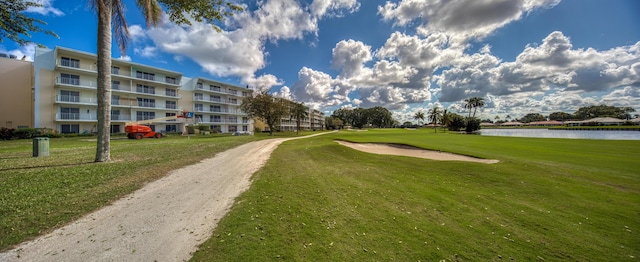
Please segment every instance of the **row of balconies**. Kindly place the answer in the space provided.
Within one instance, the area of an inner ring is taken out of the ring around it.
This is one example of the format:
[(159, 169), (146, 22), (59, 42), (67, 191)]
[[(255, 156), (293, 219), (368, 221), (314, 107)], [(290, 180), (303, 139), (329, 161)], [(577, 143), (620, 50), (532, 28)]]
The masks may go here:
[(213, 98), (205, 99), (201, 97), (194, 97), (194, 101), (199, 102), (207, 102), (224, 104), (233, 105), (240, 105), (241, 103), (240, 101), (229, 99), (225, 100), (223, 99), (219, 99)]
[(194, 112), (195, 111), (197, 113), (211, 113), (230, 114), (235, 114), (244, 115), (244, 112), (240, 111), (242, 110), (237, 110), (221, 108), (220, 109), (216, 108), (213, 109), (209, 108), (195, 108)]
[(220, 87), (213, 87), (206, 88), (201, 85), (197, 84), (199, 85), (196, 85), (196, 90), (209, 91), (209, 92), (232, 95), (240, 97), (246, 97), (248, 96), (248, 92), (246, 93), (242, 93), (242, 91), (240, 91), (233, 89), (224, 89)]
[[(56, 85), (61, 86), (95, 90), (97, 89), (97, 82), (92, 81), (88, 81), (71, 78), (63, 77), (56, 77)], [(176, 93), (169, 93), (161, 94), (154, 91), (153, 93), (147, 92), (138, 92), (135, 87), (129, 85), (119, 84), (111, 84), (112, 92), (116, 93), (118, 92), (134, 94), (141, 94), (145, 95), (162, 97), (181, 98), (181, 96)]]
[[(132, 79), (137, 79), (142, 80), (147, 82), (151, 82), (161, 84), (167, 84), (177, 86), (181, 85), (178, 80), (179, 76), (172, 77), (168, 76), (165, 76), (165, 80), (161, 77), (153, 75), (143, 74), (137, 74), (135, 77), (130, 70), (124, 70), (120, 68), (118, 69), (112, 68), (111, 73), (112, 77), (117, 76)], [(56, 60), (56, 66), (62, 68), (75, 70), (97, 74), (97, 66), (94, 64), (86, 64), (75, 61), (66, 61)]]
[[(123, 101), (112, 99), (111, 104), (112, 106), (121, 107), (129, 107), (144, 108), (166, 110), (182, 110), (182, 107), (175, 105), (163, 105), (159, 103), (144, 102), (132, 101)], [(75, 96), (59, 95), (55, 95), (55, 102), (58, 103), (81, 105), (98, 106), (97, 98), (90, 98)]]

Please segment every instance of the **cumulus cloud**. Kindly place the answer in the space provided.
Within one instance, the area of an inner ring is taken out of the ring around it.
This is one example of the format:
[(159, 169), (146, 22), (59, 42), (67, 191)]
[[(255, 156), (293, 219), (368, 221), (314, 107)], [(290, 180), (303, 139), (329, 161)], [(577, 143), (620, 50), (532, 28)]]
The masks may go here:
[(398, 3), (388, 1), (385, 5), (378, 8), (378, 12), (385, 20), (392, 21), (399, 26), (405, 26), (417, 20), (418, 25), (417, 31), (424, 35), (442, 32), (455, 39), (455, 43), (463, 43), (471, 39), (482, 39), (507, 24), (520, 19), (526, 14), (538, 8), (549, 8), (558, 4), (560, 0), (526, 0), (522, 1), (504, 0), (487, 0), (483, 1), (469, 0), (450, 1), (446, 0), (403, 0)]
[(371, 51), (371, 47), (359, 41), (349, 40), (345, 41), (343, 40), (336, 44), (336, 46), (333, 50), (332, 66), (337, 69), (342, 69), (340, 77), (347, 78), (359, 75), (363, 68), (364, 64), (372, 59)]
[(326, 15), (331, 16), (341, 16), (343, 15), (342, 11), (344, 10), (349, 13), (353, 13), (358, 11), (360, 5), (357, 0), (314, 0), (310, 6), (311, 14), (317, 17), (321, 17)]

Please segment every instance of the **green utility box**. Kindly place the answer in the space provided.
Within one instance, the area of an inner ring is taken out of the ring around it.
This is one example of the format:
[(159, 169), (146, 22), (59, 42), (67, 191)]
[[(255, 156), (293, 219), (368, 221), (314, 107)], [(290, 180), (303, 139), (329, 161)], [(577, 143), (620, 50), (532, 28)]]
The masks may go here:
[(37, 137), (33, 139), (33, 157), (36, 157), (49, 156), (49, 138), (47, 137)]

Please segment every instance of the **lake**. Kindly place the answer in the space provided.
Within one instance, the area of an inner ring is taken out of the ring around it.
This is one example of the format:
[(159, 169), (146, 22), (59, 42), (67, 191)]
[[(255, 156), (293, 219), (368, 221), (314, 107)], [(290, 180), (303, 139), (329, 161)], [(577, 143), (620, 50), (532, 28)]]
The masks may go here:
[(555, 138), (578, 139), (591, 139), (614, 140), (640, 140), (640, 131), (612, 131), (592, 130), (594, 131), (586, 130), (560, 130), (538, 129), (527, 129), (518, 128), (514, 129), (481, 129), (480, 133), (484, 136), (502, 136), (523, 137), (546, 138)]

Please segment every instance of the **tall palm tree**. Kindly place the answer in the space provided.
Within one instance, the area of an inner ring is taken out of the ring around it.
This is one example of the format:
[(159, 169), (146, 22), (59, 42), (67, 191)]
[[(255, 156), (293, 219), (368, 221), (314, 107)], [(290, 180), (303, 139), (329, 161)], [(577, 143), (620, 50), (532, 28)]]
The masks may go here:
[(474, 97), (473, 106), (474, 110), (473, 117), (475, 117), (477, 109), (483, 107), (485, 105), (484, 98), (480, 97)]
[(474, 98), (469, 98), (464, 100), (464, 108), (469, 110), (469, 117), (471, 117), (471, 111), (473, 108), (474, 102)]
[(511, 119), (511, 116), (509, 115), (508, 114), (505, 118), (507, 122)]
[(418, 121), (418, 125), (420, 125), (421, 122), (419, 121), (423, 121), (425, 120), (425, 116), (424, 112), (420, 111), (418, 111), (418, 113), (417, 111), (413, 117), (414, 120)]
[(302, 103), (299, 103), (293, 102), (290, 109), (290, 120), (295, 118), (296, 122), (296, 134), (299, 134), (301, 123), (302, 120), (307, 118), (309, 114), (307, 107)]
[[(97, 12), (98, 21), (97, 68), (98, 66), (97, 89), (98, 106), (97, 111), (97, 145), (95, 162), (105, 162), (110, 161), (111, 85), (111, 63), (112, 29), (115, 34), (116, 40), (121, 53), (125, 53), (129, 35), (127, 23), (124, 15), (125, 9), (124, 0), (88, 0)], [(196, 21), (201, 22), (221, 21), (227, 16), (231, 16), (233, 11), (241, 11), (241, 7), (225, 0), (198, 0), (186, 1), (164, 0), (135, 0), (142, 13), (148, 26), (156, 26), (160, 20), (163, 12), (160, 3), (164, 4), (168, 9), (171, 21), (183, 24), (191, 24), (185, 15), (190, 16)], [(218, 26), (212, 25), (215, 29), (219, 30)]]
[(442, 118), (442, 112), (440, 108), (436, 105), (435, 107), (428, 112), (428, 119), (434, 126), (434, 132), (437, 132), (437, 126), (440, 121)]
[(444, 127), (444, 131), (445, 133), (448, 127), (451, 122), (451, 118), (450, 114), (447, 109), (444, 109), (442, 113), (442, 115), (441, 122)]

